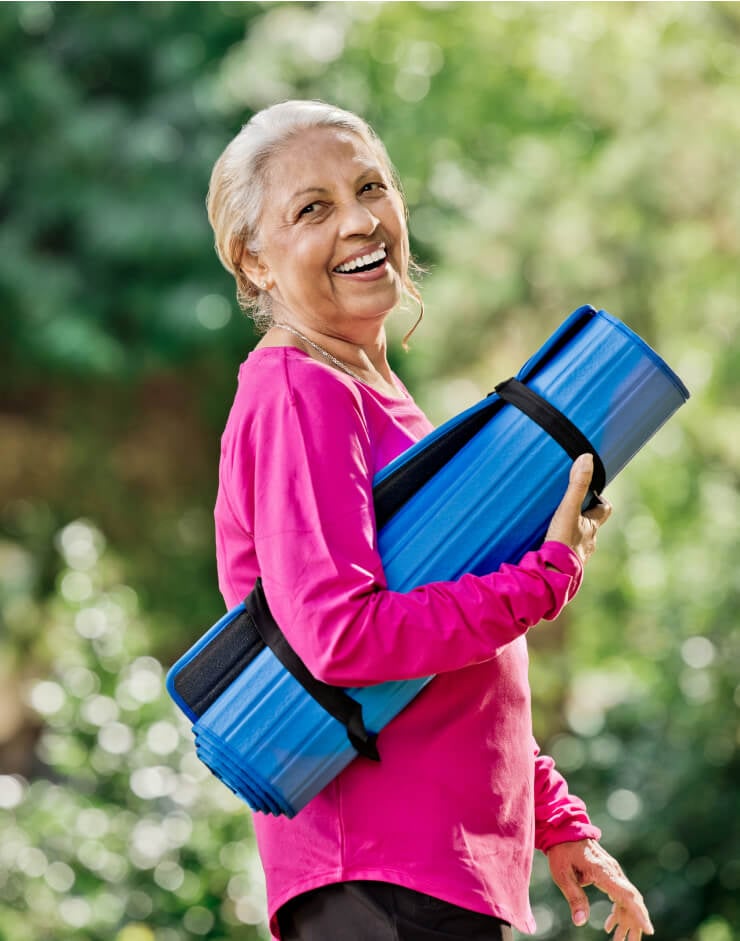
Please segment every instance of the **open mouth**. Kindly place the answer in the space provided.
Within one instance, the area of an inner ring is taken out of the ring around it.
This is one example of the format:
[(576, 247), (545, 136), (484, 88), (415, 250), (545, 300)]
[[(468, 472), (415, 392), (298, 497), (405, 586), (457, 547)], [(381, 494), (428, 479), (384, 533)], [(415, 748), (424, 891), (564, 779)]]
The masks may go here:
[(385, 262), (387, 255), (385, 248), (380, 248), (372, 252), (337, 266), (333, 269), (337, 273), (355, 273), (369, 271), (373, 270), (381, 266)]

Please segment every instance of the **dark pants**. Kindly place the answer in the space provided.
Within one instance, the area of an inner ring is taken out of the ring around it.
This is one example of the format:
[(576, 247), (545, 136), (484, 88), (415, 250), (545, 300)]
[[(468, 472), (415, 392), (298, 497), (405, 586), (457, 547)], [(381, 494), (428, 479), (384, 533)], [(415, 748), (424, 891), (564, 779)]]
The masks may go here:
[(278, 911), (278, 921), (283, 941), (512, 941), (513, 933), (510, 925), (494, 917), (468, 910), (415, 891), (388, 883), (368, 881), (354, 881), (328, 885), (296, 897)]

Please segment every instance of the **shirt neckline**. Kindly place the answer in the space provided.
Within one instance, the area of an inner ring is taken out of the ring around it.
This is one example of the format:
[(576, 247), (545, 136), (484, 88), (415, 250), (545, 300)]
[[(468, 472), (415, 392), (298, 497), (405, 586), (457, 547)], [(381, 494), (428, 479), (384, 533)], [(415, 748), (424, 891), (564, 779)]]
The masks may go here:
[(299, 358), (307, 360), (324, 369), (329, 370), (332, 374), (365, 390), (371, 394), (387, 402), (398, 404), (413, 404), (413, 398), (395, 372), (391, 370), (394, 382), (398, 391), (398, 396), (390, 395), (375, 388), (363, 380), (342, 372), (328, 364), (320, 361), (298, 347), (287, 345), (289, 346), (267, 346), (256, 348), (250, 352), (249, 357), (276, 351), (289, 356), (296, 353)]

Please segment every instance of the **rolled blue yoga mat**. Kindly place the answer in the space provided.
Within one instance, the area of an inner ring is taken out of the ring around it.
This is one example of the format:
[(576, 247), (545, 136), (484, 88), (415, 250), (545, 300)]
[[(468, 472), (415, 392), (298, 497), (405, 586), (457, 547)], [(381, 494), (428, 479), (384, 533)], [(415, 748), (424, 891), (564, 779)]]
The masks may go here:
[[(402, 592), (433, 581), (453, 580), (466, 573), (483, 574), (496, 570), (503, 562), (515, 562), (540, 543), (566, 487), (572, 459), (552, 437), (522, 411), (494, 394), (444, 424), (383, 469), (374, 480), (380, 552), (389, 589)], [(241, 604), (218, 621), (169, 671), (167, 683), (171, 696), (193, 722), (196, 752), (213, 773), (257, 811), (292, 817), (357, 756), (344, 726), (321, 706), (266, 647), (244, 667), (220, 676), (212, 695), (205, 696), (197, 707), (186, 697), (183, 679), (196, 673), (205, 653), (226, 640), (228, 628), (245, 609)], [(583, 433), (599, 454), (608, 483), (690, 395), (683, 384), (661, 358), (629, 328), (607, 313), (588, 306), (577, 309), (517, 374), (517, 379), (552, 405)], [(431, 681), (430, 677), (347, 690), (361, 705), (366, 728), (378, 733)], [(440, 463), (436, 456), (465, 424), (480, 420), (482, 426)], [(428, 479), (418, 485), (418, 469), (435, 465)], [(208, 685), (208, 666), (198, 683)]]

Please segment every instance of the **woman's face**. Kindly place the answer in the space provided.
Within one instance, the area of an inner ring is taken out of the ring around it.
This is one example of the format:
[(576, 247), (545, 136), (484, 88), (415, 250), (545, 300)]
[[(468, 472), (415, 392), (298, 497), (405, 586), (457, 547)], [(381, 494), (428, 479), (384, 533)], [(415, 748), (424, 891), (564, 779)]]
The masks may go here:
[(268, 168), (268, 184), (258, 238), (261, 251), (244, 259), (248, 275), (259, 283), (266, 280), (274, 305), (274, 318), (279, 321), (281, 307), (302, 322), (337, 335), (352, 337), (352, 328), (380, 323), (399, 301), (408, 264), (408, 239), (403, 202), (373, 150), (357, 135), (337, 128), (315, 128), (301, 132), (274, 156)]

